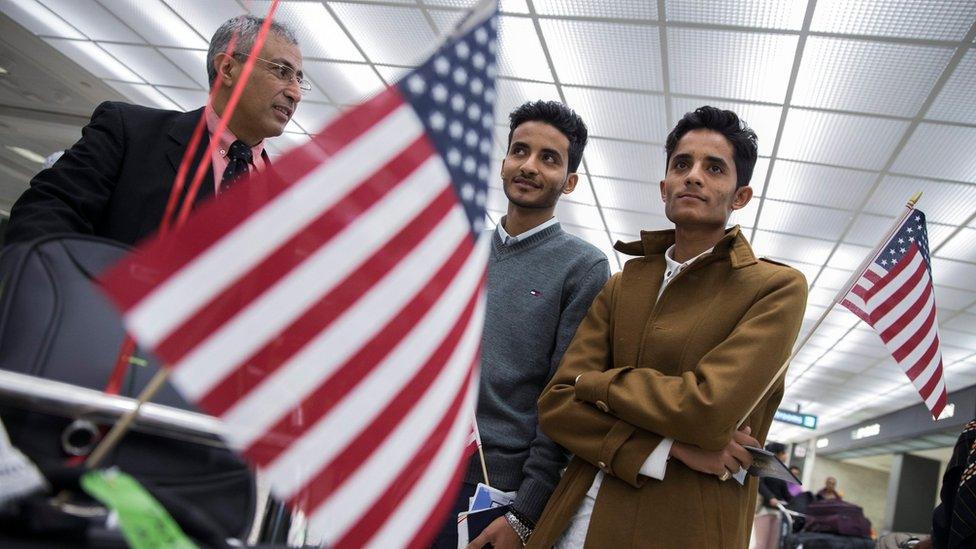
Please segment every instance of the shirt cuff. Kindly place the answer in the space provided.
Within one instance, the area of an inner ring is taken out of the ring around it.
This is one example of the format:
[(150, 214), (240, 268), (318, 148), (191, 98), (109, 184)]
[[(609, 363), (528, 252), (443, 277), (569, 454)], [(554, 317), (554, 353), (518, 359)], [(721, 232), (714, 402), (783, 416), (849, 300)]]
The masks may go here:
[(647, 458), (642, 465), (639, 471), (640, 474), (658, 480), (663, 480), (665, 475), (667, 463), (674, 440), (669, 438), (664, 438), (657, 446)]

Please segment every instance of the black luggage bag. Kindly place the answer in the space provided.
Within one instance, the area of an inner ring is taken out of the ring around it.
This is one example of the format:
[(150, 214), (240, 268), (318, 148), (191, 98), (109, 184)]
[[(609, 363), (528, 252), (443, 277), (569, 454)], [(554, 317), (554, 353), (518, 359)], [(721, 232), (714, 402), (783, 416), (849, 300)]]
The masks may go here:
[[(82, 235), (54, 235), (4, 248), (0, 261), (0, 369), (68, 383), (92, 389), (103, 390), (113, 368), (124, 334), (120, 317), (93, 284), (94, 277), (129, 251), (125, 246), (105, 239)], [(128, 433), (103, 464), (115, 465), (149, 485), (198, 508), (226, 530), (227, 537), (246, 539), (254, 520), (256, 494), (253, 474), (235, 454), (221, 445), (136, 431)], [(59, 465), (71, 458), (61, 437), (73, 419), (17, 409), (0, 400), (0, 414), (14, 445), (42, 467)], [(130, 367), (120, 394), (135, 397), (158, 369), (150, 356), (146, 365)], [(193, 410), (169, 384), (151, 400), (155, 403)]]
[(875, 541), (868, 538), (854, 537), (821, 532), (800, 532), (786, 536), (783, 545), (783, 549), (875, 549)]

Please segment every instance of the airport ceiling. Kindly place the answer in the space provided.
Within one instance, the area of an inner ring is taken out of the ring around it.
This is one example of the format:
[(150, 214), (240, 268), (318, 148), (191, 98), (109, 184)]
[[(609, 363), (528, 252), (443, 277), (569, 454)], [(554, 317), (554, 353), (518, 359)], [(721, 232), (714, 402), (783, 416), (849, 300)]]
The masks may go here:
[[(976, 47), (976, 3), (969, 0), (654, 0), (502, 0), (496, 152), (503, 156), (507, 112), (528, 98), (562, 99), (583, 115), (592, 132), (582, 168), (582, 185), (561, 201), (556, 213), (566, 228), (606, 251), (615, 271), (623, 260), (610, 247), (615, 240), (636, 240), (639, 230), (668, 228), (657, 188), (664, 171), (663, 138), (682, 113), (708, 103), (737, 111), (759, 134), (761, 157), (752, 181), (756, 196), (748, 207), (734, 215), (758, 253), (803, 270), (811, 287), (803, 333), (807, 332), (915, 191), (925, 192), (918, 207), (927, 213), (943, 354), (950, 392), (976, 383)], [(199, 107), (206, 99), (205, 50), (210, 36), (223, 19), (246, 12), (265, 14), (269, 2), (224, 0), (0, 0), (0, 131), (0, 209), (7, 210), (40, 165), (36, 159), (72, 144), (96, 103), (114, 98), (183, 111)], [(384, 1), (281, 1), (277, 17), (296, 28), (313, 86), (284, 134), (268, 146), (275, 154), (304, 141), (339, 111), (391, 83), (425, 56), (474, 0), (390, 0)], [(877, 335), (846, 310), (835, 308), (791, 365), (783, 406), (820, 416), (820, 432), (831, 431), (921, 401), (907, 379), (882, 346)], [(505, 199), (496, 182), (489, 197), (489, 223), (504, 214)], [(776, 424), (772, 436), (782, 440), (802, 439), (810, 433)]]

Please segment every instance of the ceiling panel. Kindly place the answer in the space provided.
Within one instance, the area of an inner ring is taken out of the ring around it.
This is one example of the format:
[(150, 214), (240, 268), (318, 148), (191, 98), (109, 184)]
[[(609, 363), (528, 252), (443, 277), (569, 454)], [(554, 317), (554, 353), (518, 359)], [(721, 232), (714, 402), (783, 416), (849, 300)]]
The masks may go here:
[(497, 99), (495, 109), (496, 123), (508, 126), (509, 114), (519, 106), (528, 101), (543, 100), (559, 101), (560, 97), (557, 88), (554, 84), (546, 83), (528, 82), (505, 79), (499, 79), (496, 86)]
[[(976, 302), (976, 292), (947, 287), (940, 285), (936, 280), (935, 291), (935, 297), (938, 310), (942, 311), (946, 310), (955, 311), (964, 310), (970, 305)], [(971, 284), (968, 288), (972, 288)]]
[(165, 56), (171, 62), (178, 67), (195, 82), (196, 86), (203, 89), (209, 89), (209, 83), (207, 73), (206, 50), (193, 50), (169, 48), (157, 48), (157, 50)]
[[(551, 57), (561, 83), (569, 85), (582, 85), (656, 91), (662, 90), (661, 56), (659, 46), (659, 32), (653, 27), (591, 22), (544, 19), (539, 22)], [(627, 59), (626, 63), (620, 63), (620, 59)]]
[(925, 115), (930, 119), (972, 124), (976, 124), (976, 111), (973, 107), (973, 91), (976, 87), (976, 50), (971, 49), (964, 56)]
[(634, 210), (640, 212), (644, 212), (664, 217), (664, 210), (663, 203), (660, 197), (660, 191), (658, 183), (638, 182), (593, 176), (591, 178), (597, 196), (602, 206), (608, 208)]
[[(315, 61), (304, 61), (304, 72), (316, 83), (308, 97), (317, 100), (327, 99), (339, 103), (355, 103), (372, 95), (383, 88), (384, 84), (369, 65)], [(315, 95), (318, 89), (327, 95), (320, 98)]]
[[(280, 2), (275, 14), (275, 19), (284, 23), (294, 30), (304, 59), (313, 58), (346, 61), (364, 61), (363, 57), (337, 21), (322, 3), (305, 1), (293, 2)], [(367, 10), (365, 14), (336, 5), (336, 9), (348, 14), (349, 23), (347, 27), (354, 37), (363, 35), (356, 35), (354, 29), (360, 29), (361, 17), (375, 15), (378, 19), (378, 28), (390, 30), (389, 13), (385, 12), (378, 13)], [(244, 4), (250, 6), (251, 13), (261, 18), (270, 10), (270, 2), (255, 1)], [(375, 62), (388, 62), (378, 58), (371, 58)], [(373, 45), (367, 41), (363, 45), (365, 50), (367, 44)]]
[(752, 246), (759, 255), (784, 258), (788, 260), (795, 260), (822, 264), (826, 259), (832, 247), (832, 242), (798, 236), (784, 235), (762, 230), (757, 230), (752, 242)]
[[(939, 250), (938, 255), (946, 258), (976, 263), (976, 229), (964, 227), (952, 237), (948, 239), (945, 243)], [(976, 280), (974, 280), (973, 288), (976, 289)]]
[(859, 168), (880, 169), (891, 155), (897, 143), (910, 124), (905, 121), (799, 109), (793, 108), (788, 113), (778, 154), (784, 158)]
[(591, 174), (604, 176), (647, 181), (660, 180), (664, 172), (664, 152), (658, 147), (648, 144), (614, 141), (598, 138), (590, 138), (584, 154), (584, 159)]
[(544, 15), (582, 17), (593, 17), (639, 19), (657, 19), (657, 5), (653, 2), (649, 2), (645, 0), (617, 0), (610, 2), (603, 0), (534, 0), (533, 4), (537, 13)]
[(666, 0), (666, 12), (669, 23), (673, 21), (790, 30), (797, 30), (801, 28), (807, 4), (799, 1), (755, 0), (725, 0), (706, 2), (698, 0)]
[(498, 69), (500, 75), (546, 82), (552, 82), (554, 79), (534, 25), (530, 19), (508, 16), (501, 16), (499, 30), (499, 42)]
[(943, 40), (962, 40), (976, 14), (976, 4), (968, 0), (941, 0), (932, 2), (909, 0), (863, 0), (856, 2), (845, 0), (818, 0), (811, 25), (811, 30), (821, 32)]
[(827, 264), (831, 267), (846, 270), (853, 270), (857, 268), (872, 250), (872, 246), (863, 246), (846, 243), (841, 243), (836, 249)]
[(624, 240), (634, 240), (639, 239), (639, 233), (643, 230), (660, 230), (674, 226), (665, 218), (650, 214), (625, 210), (617, 210), (607, 209), (607, 223), (611, 232), (620, 235), (628, 235), (618, 237)]
[(926, 213), (926, 221), (954, 225), (963, 224), (976, 210), (976, 185), (968, 184), (927, 181), (887, 175), (872, 195), (865, 207), (865, 211), (879, 214), (894, 213), (902, 209), (910, 198), (920, 191), (924, 192), (917, 207)]
[(43, 5), (34, 0), (0, 0), (0, 11), (36, 35), (80, 39), (87, 38), (74, 27)]
[(793, 105), (894, 115), (910, 117), (915, 116), (953, 53), (953, 48), (869, 42), (862, 40), (815, 37), (808, 38), (792, 99)]
[(663, 96), (638, 94), (625, 92), (598, 90), (565, 86), (563, 89), (567, 104), (579, 113), (587, 125), (590, 137), (609, 136), (663, 144), (666, 136), (667, 118), (665, 112), (665, 104)]
[[(105, 43), (99, 43), (101, 47), (137, 74), (141, 76), (151, 84), (190, 88), (198, 88), (199, 84), (155, 49), (150, 47)], [(200, 72), (205, 71), (205, 64), (192, 66)]]
[(107, 81), (108, 84), (114, 88), (120, 93), (140, 104), (164, 109), (177, 110), (183, 110), (177, 103), (148, 84), (140, 84), (123, 82)]
[[(392, 64), (416, 64), (436, 46), (436, 34), (419, 9), (394, 6), (342, 3), (337, 2), (330, 4), (343, 25), (356, 40), (370, 61), (377, 63)], [(325, 36), (326, 41), (332, 36)]]
[(851, 212), (771, 200), (766, 200), (759, 218), (758, 227), (765, 230), (803, 235), (809, 234), (832, 239), (839, 238), (851, 217)]
[(873, 248), (881, 243), (881, 239), (885, 236), (892, 226), (895, 221), (894, 217), (863, 214), (857, 216), (853, 224), (845, 237), (845, 241)]
[[(208, 42), (220, 25), (232, 17), (247, 13), (237, 0), (208, 0), (204, 3), (197, 0), (163, 0), (167, 5)], [(262, 13), (268, 12), (266, 6)]]
[(120, 80), (130, 82), (144, 82), (139, 76), (102, 48), (93, 42), (59, 39), (45, 39), (45, 41), (69, 58), (83, 66), (95, 76), (99, 78)]
[(976, 127), (958, 127), (923, 123), (918, 126), (892, 167), (892, 171), (906, 174), (941, 178), (972, 183), (976, 183), (976, 155), (972, 154), (972, 144), (976, 142)]
[(211, 36), (204, 37), (191, 27), (174, 11), (166, 4), (159, 0), (100, 0), (101, 5), (121, 19), (144, 40), (152, 45), (191, 48), (207, 48)]
[(684, 28), (668, 28), (668, 45), (670, 56), (669, 68), (671, 80), (671, 88), (674, 93), (756, 101), (779, 102), (784, 101), (798, 38), (794, 35), (783, 34), (718, 31)]
[(604, 229), (599, 210), (594, 206), (572, 203), (561, 199), (557, 204), (556, 209), (556, 216), (562, 222), (590, 229), (599, 230)]
[(89, 39), (138, 43), (143, 43), (145, 41), (120, 20), (93, 0), (40, 0), (43, 5), (76, 28)]
[[(771, 154), (782, 112), (782, 106), (776, 105), (767, 105), (729, 101), (720, 101), (690, 98), (674, 97), (672, 101), (672, 109), (673, 119), (678, 122), (685, 113), (692, 112), (701, 106), (708, 105), (722, 109), (733, 110), (757, 135), (758, 139), (760, 156), (767, 156)], [(758, 181), (754, 178), (754, 184)]]
[(865, 199), (877, 176), (875, 173), (782, 160), (777, 160), (774, 166), (769, 185), (764, 194), (769, 198), (842, 208), (855, 207)]
[[(976, 287), (973, 283), (976, 279), (976, 265), (938, 257), (932, 257), (932, 268), (934, 283), (942, 285), (963, 289)], [(970, 310), (971, 313), (976, 314), (976, 310)]]
[(208, 93), (203, 90), (192, 90), (179, 88), (156, 86), (157, 90), (177, 104), (181, 110), (188, 111), (194, 110), (203, 106), (207, 103), (208, 97)]

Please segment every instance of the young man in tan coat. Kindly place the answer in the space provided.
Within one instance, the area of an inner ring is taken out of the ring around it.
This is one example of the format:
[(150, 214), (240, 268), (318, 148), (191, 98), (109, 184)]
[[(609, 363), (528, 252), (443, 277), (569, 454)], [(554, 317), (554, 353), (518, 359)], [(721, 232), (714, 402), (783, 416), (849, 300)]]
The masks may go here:
[(529, 541), (529, 547), (747, 548), (757, 494), (757, 480), (751, 477), (744, 486), (727, 478), (752, 462), (743, 445), (756, 445), (764, 439), (783, 392), (782, 378), (751, 413), (740, 432), (735, 429), (788, 356), (801, 325), (808, 287), (800, 271), (756, 256), (738, 227), (725, 229), (731, 212), (746, 206), (753, 194), (749, 182), (757, 156), (756, 136), (734, 113), (704, 106), (681, 119), (667, 139), (667, 173), (659, 188), (674, 230), (643, 232), (640, 241), (616, 244), (619, 251), (636, 257), (610, 279), (583, 320), (556, 373), (539, 400), (541, 429), (574, 455)]

